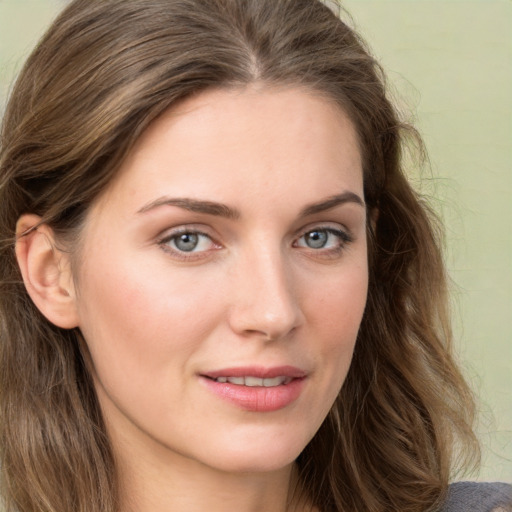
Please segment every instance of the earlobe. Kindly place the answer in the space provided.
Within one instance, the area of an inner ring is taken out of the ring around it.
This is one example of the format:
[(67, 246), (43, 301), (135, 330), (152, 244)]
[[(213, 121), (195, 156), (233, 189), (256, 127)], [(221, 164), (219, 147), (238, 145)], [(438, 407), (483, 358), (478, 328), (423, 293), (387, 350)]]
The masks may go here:
[(69, 255), (56, 247), (53, 230), (47, 224), (40, 224), (42, 218), (31, 214), (27, 214), (20, 217), (16, 227), (16, 255), (27, 292), (36, 306), (49, 321), (61, 328), (70, 329), (78, 326), (78, 317), (76, 305), (74, 284), (72, 278)]

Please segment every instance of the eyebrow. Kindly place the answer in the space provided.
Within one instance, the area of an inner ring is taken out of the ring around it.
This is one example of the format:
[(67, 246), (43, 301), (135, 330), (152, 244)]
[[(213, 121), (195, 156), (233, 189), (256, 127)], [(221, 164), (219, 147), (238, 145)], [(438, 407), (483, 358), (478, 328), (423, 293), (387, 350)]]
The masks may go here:
[(345, 203), (354, 203), (364, 208), (365, 204), (361, 197), (353, 192), (347, 191), (340, 194), (334, 195), (320, 202), (311, 204), (303, 208), (300, 213), (299, 217), (305, 217), (329, 210)]
[(241, 216), (239, 211), (224, 204), (210, 201), (187, 198), (172, 198), (164, 196), (149, 203), (139, 209), (137, 213), (144, 213), (164, 205), (171, 206), (175, 206), (189, 211), (228, 218), (236, 220)]
[[(198, 200), (190, 198), (174, 198), (163, 196), (147, 204), (138, 210), (137, 213), (142, 214), (159, 207), (164, 206), (175, 206), (193, 212), (222, 217), (234, 220), (240, 219), (241, 215), (240, 211), (221, 203), (203, 200)], [(305, 217), (329, 210), (345, 203), (353, 203), (365, 207), (363, 199), (358, 195), (349, 191), (339, 194), (331, 196), (326, 199), (319, 202), (308, 205), (301, 210), (299, 217)]]

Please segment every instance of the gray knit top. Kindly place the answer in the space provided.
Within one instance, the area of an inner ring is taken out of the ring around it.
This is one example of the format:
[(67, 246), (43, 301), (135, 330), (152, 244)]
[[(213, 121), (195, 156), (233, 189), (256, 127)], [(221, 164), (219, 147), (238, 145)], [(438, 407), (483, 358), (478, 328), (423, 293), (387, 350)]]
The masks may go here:
[(512, 485), (503, 483), (458, 482), (450, 485), (447, 499), (443, 507), (439, 512), (512, 512)]

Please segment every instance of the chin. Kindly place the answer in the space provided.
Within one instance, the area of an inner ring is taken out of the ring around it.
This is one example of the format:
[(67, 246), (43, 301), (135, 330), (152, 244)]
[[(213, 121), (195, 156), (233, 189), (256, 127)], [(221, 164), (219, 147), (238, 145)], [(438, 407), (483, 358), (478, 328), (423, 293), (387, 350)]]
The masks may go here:
[(222, 471), (230, 473), (265, 473), (278, 471), (293, 464), (310, 439), (299, 435), (297, 440), (291, 435), (286, 439), (276, 439), (270, 436), (261, 437), (240, 443), (233, 442), (223, 446), (219, 443), (207, 462), (204, 451), (202, 459), (209, 465), (213, 466)]
[(226, 473), (237, 473), (241, 474), (256, 473), (268, 473), (277, 472), (292, 465), (295, 461), (298, 454), (294, 457), (284, 457), (277, 454), (267, 454), (263, 457), (262, 455), (251, 457), (245, 453), (238, 456), (234, 455), (230, 457), (215, 461), (214, 465), (216, 469)]

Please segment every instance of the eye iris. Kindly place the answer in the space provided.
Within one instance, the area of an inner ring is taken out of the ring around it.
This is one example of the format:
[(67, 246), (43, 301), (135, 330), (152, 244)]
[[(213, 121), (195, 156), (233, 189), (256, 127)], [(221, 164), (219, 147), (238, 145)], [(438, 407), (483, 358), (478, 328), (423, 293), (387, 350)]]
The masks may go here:
[(306, 234), (306, 244), (311, 248), (317, 249), (325, 246), (327, 242), (328, 236), (327, 231), (322, 231), (316, 230), (318, 231), (312, 231)]
[(191, 233), (183, 233), (175, 238), (175, 244), (178, 249), (182, 251), (188, 252), (192, 251), (197, 247), (199, 238), (197, 234)]

